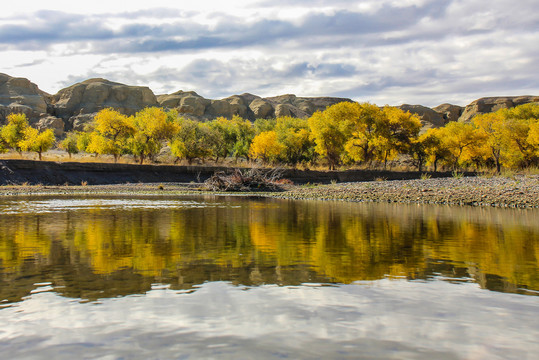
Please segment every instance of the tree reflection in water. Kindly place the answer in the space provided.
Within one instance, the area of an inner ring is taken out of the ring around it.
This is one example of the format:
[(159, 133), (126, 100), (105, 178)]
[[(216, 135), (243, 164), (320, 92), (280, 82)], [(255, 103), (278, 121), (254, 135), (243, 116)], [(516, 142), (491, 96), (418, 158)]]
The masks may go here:
[(165, 207), (155, 206), (155, 199), (142, 199), (145, 206), (129, 207), (129, 199), (123, 199), (124, 207), (109, 207), (105, 198), (99, 205), (39, 212), (5, 211), (17, 207), (17, 201), (4, 203), (4, 213), (0, 218), (0, 298), (17, 302), (35, 288), (34, 283), (51, 282), (63, 296), (92, 299), (147, 292), (153, 283), (168, 283), (174, 289), (186, 289), (210, 281), (228, 281), (234, 284), (252, 285), (267, 284), (290, 285), (309, 282), (324, 283), (348, 283), (392, 277), (415, 279), (444, 278), (451, 282), (475, 281), (483, 288), (499, 291), (535, 294), (539, 289), (539, 226), (536, 222), (538, 212), (534, 210), (481, 209), (475, 208), (303, 201), (290, 201), (259, 199), (201, 197), (188, 200), (184, 198), (164, 199)]

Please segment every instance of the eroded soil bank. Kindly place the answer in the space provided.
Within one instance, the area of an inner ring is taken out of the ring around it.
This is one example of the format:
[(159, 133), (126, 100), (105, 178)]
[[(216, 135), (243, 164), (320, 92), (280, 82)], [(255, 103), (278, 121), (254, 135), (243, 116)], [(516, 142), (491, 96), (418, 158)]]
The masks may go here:
[[(185, 183), (196, 182), (203, 182), (216, 172), (232, 170), (228, 167), (208, 166), (139, 165), (131, 164), (68, 162), (60, 162), (6, 159), (0, 161), (0, 185), (16, 184), (49, 185), (79, 185), (83, 182), (90, 185), (137, 183), (181, 182)], [(304, 184), (308, 183), (327, 184), (334, 182), (344, 182), (367, 181), (378, 179), (388, 180), (419, 179), (424, 172), (411, 171), (405, 172), (378, 170), (315, 171), (311, 170), (282, 169), (282, 177), (290, 180), (295, 184)], [(433, 178), (451, 176), (451, 172), (428, 173)]]

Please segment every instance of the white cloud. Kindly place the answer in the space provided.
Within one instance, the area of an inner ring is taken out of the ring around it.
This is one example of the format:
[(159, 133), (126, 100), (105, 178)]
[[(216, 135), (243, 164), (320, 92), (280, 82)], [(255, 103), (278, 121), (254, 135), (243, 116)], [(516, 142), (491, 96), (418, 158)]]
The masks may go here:
[(156, 93), (181, 89), (194, 90), (208, 97), (222, 97), (244, 92), (252, 92), (263, 96), (293, 93), (304, 96), (340, 95), (362, 101), (395, 104), (403, 102), (434, 106), (442, 102), (451, 101), (463, 105), (481, 96), (533, 94), (539, 92), (539, 76), (534, 68), (539, 61), (539, 53), (536, 49), (539, 37), (534, 0), (522, 0), (517, 6), (510, 0), (493, 0), (486, 8), (481, 1), (446, 0), (363, 1), (352, 4), (348, 1), (309, 0), (283, 1), (202, 1), (177, 3), (158, 1), (132, 1), (127, 8), (123, 3), (98, 1), (84, 4), (64, 1), (36, 2), (32, 5), (15, 3), (0, 16), (0, 45), (5, 49), (2, 53), (2, 69), (11, 75), (27, 77), (47, 92), (57, 92), (62, 86), (93, 76), (107, 77), (114, 81), (150, 86)]

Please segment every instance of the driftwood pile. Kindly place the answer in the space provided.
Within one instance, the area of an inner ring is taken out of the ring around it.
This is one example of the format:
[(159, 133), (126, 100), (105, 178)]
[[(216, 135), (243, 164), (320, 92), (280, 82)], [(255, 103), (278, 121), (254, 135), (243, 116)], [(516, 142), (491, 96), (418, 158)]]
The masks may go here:
[(283, 173), (282, 169), (265, 170), (257, 169), (250, 169), (246, 170), (234, 169), (233, 171), (229, 172), (222, 171), (214, 173), (211, 177), (204, 182), (205, 187), (213, 191), (283, 191), (283, 185), (292, 183), (285, 179), (281, 179)]

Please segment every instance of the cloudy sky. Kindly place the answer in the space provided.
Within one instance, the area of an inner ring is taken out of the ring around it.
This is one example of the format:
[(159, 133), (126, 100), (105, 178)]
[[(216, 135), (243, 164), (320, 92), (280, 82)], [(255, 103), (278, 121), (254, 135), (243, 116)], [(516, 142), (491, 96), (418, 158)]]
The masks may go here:
[(71, 84), (93, 77), (102, 77), (125, 84), (149, 86), (156, 94), (193, 89), (206, 98), (221, 98), (246, 92), (264, 96), (292, 93), (301, 96), (338, 96), (390, 105), (408, 103), (432, 106), (447, 102), (464, 105), (482, 96), (539, 94), (539, 5), (537, 0), (299, 0), (215, 1), (207, 0), (185, 1), (56, 1), (11, 1), (0, 13), (0, 72), (29, 79), (51, 94)]

